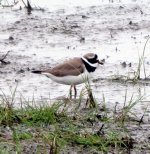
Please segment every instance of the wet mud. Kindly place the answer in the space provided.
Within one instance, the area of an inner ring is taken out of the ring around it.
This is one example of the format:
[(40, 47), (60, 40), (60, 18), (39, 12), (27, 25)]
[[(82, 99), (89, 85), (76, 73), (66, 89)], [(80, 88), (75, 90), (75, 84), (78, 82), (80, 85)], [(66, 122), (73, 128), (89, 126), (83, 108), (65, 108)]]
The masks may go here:
[[(129, 124), (132, 134), (140, 145), (149, 142), (149, 138), (150, 134), (149, 129), (149, 118), (150, 112), (149, 101), (150, 83), (149, 79), (150, 71), (149, 67), (150, 65), (149, 48), (150, 44), (148, 41), (143, 59), (144, 59), (144, 67), (141, 65), (140, 75), (141, 79), (134, 81), (134, 79), (139, 63), (139, 59), (142, 55), (145, 43), (149, 36), (150, 16), (148, 2), (140, 5), (136, 2), (131, 4), (117, 3), (106, 4), (97, 6), (89, 6), (87, 7), (77, 6), (69, 8), (63, 8), (53, 11), (45, 9), (45, 11), (33, 11), (29, 16), (25, 10), (12, 10), (8, 8), (0, 8), (0, 18), (4, 19), (0, 24), (0, 60), (9, 51), (10, 51), (5, 60), (8, 64), (0, 63), (0, 95), (4, 94), (11, 98), (12, 92), (17, 85), (17, 89), (15, 94), (16, 106), (17, 106), (21, 97), (30, 102), (34, 99), (41, 103), (42, 100), (48, 100), (51, 102), (61, 96), (68, 96), (69, 86), (62, 85), (55, 83), (44, 76), (36, 75), (31, 73), (31, 70), (52, 67), (61, 62), (73, 57), (80, 56), (88, 52), (96, 52), (101, 59), (105, 59), (105, 65), (99, 67), (97, 71), (93, 74), (91, 85), (94, 95), (100, 106), (103, 103), (105, 98), (106, 107), (110, 109), (114, 108), (117, 102), (117, 110), (121, 109), (124, 105), (125, 99), (127, 104), (133, 99), (141, 98), (137, 104), (133, 107), (132, 111), (139, 119), (144, 113), (143, 123), (140, 127), (133, 124)], [(78, 93), (79, 94), (84, 85), (78, 85)], [(145, 75), (143, 69), (145, 67), (147, 81), (144, 79)], [(149, 150), (147, 145), (145, 149)]]

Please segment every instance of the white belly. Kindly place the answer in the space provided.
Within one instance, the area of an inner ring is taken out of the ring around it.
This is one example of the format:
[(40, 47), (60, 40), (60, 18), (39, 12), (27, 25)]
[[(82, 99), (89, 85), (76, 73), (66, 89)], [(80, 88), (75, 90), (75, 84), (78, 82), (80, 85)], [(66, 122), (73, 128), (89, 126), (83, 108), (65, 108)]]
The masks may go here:
[(90, 74), (87, 72), (85, 72), (77, 76), (69, 76), (57, 77), (51, 74), (47, 73), (42, 73), (42, 74), (47, 76), (47, 77), (52, 79), (54, 81), (61, 84), (71, 85), (75, 84), (74, 85), (80, 84), (86, 82), (88, 82), (86, 81), (90, 78)]

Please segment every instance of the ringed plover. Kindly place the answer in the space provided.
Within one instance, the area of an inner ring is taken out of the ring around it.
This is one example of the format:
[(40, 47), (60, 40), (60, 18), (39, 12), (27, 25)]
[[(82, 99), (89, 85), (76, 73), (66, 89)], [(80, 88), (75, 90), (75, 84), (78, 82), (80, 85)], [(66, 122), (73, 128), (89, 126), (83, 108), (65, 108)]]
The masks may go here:
[(55, 68), (51, 68), (44, 70), (33, 70), (32, 73), (35, 73), (45, 75), (49, 78), (50, 78), (54, 81), (58, 83), (67, 85), (71, 85), (70, 90), (70, 99), (72, 96), (72, 88), (74, 88), (75, 93), (74, 97), (76, 98), (77, 93), (76, 86), (77, 85), (83, 83), (89, 79), (91, 74), (91, 73), (95, 71), (98, 65), (99, 64), (103, 65), (103, 62), (101, 61), (99, 61), (97, 54), (92, 53), (88, 53), (81, 57), (76, 57), (65, 62), (54, 67)]

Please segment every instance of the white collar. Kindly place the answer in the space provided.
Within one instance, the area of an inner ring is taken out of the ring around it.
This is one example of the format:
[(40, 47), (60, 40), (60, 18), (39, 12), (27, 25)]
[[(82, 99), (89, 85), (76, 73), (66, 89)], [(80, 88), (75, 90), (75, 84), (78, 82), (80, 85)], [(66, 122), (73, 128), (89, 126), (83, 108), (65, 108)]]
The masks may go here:
[(92, 67), (95, 67), (96, 68), (98, 64), (97, 63), (93, 64), (88, 61), (88, 60), (83, 57), (80, 58)]

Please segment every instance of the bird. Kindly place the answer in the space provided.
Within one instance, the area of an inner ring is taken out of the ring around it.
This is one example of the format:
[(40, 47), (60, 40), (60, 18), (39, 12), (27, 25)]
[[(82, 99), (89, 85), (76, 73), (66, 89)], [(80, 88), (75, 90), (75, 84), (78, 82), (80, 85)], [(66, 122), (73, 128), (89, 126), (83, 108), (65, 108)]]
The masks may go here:
[(92, 73), (95, 72), (95, 71), (99, 64), (103, 65), (104, 63), (101, 59), (101, 62), (98, 58), (98, 55), (94, 53), (88, 53), (80, 57), (75, 57), (64, 62), (55, 66), (55, 67), (42, 70), (32, 70), (32, 73), (41, 74), (46, 76), (52, 80), (56, 82), (61, 84), (70, 85), (70, 91), (69, 89), (70, 99), (72, 98), (72, 88), (74, 88), (74, 98), (76, 98), (77, 94), (76, 84), (77, 85), (83, 83), (84, 83), (90, 79)]

